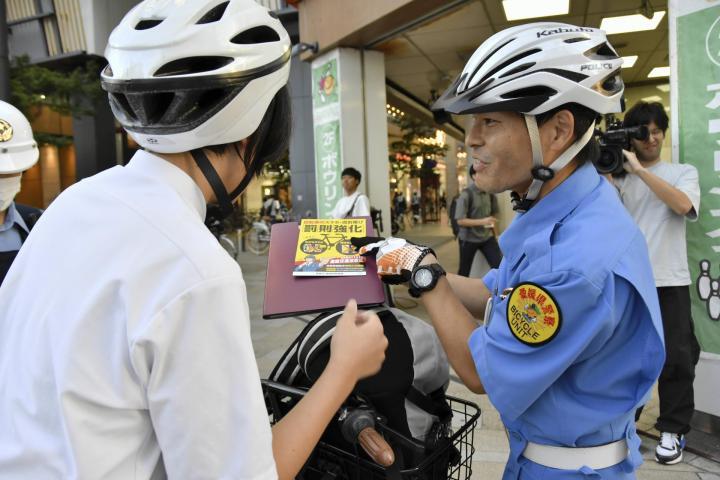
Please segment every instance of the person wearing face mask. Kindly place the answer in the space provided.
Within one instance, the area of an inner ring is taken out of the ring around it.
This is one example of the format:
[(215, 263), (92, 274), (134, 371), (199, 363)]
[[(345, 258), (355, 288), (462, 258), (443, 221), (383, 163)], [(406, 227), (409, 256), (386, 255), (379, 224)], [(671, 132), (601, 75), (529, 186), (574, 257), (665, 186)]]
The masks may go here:
[(624, 85), (620, 75), (622, 60), (600, 29), (551, 22), (518, 25), (494, 34), (473, 53), (462, 72), (432, 107), (442, 117), (453, 114), (467, 117), (466, 142), (479, 189), (494, 194), (510, 190), (517, 215), (498, 241), (504, 256), (499, 266), (479, 280), (446, 273), (431, 249), (398, 238), (354, 240), (362, 254), (376, 254), (379, 273), (386, 282), (409, 282), (409, 292), (424, 304), (455, 372), (471, 391), (488, 395), (508, 431), (510, 453), (502, 480), (534, 479), (559, 480), (631, 480), (643, 460), (634, 420), (635, 409), (646, 400), (665, 360), (662, 324), (645, 238), (623, 206), (614, 188), (596, 171), (592, 162), (600, 152), (593, 138), (597, 115), (622, 111)]
[(268, 480), (294, 478), (358, 380), (379, 371), (387, 344), (379, 318), (373, 312), (360, 312), (350, 299), (332, 337), (330, 359), (321, 376), (300, 402), (271, 428), (252, 344), (247, 292), (240, 266), (227, 254), (204, 224), (207, 204), (217, 203), (225, 215), (264, 163), (285, 154), (290, 136), (290, 98), (287, 86), (291, 54), (290, 38), (275, 14), (252, 0), (147, 0), (136, 5), (112, 32), (105, 55), (109, 63), (100, 76), (115, 118), (142, 147), (125, 166), (117, 166), (87, 178), (62, 192), (45, 212), (0, 289), (0, 476), (4, 479), (241, 479)]
[(42, 211), (36, 208), (15, 203), (14, 199), (21, 187), (22, 172), (30, 168), (38, 161), (39, 153), (37, 145), (34, 139), (29, 121), (18, 109), (6, 102), (0, 100), (0, 286), (18, 253)]

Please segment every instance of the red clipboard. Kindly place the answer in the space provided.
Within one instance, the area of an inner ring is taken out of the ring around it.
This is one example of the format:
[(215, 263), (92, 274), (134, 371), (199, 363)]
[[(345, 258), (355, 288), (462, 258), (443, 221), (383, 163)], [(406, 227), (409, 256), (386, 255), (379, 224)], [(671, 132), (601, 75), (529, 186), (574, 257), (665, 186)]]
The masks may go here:
[[(322, 312), (334, 309), (343, 308), (349, 299), (354, 298), (361, 308), (372, 308), (382, 305), (385, 301), (385, 293), (383, 285), (377, 274), (377, 270), (374, 258), (368, 257), (366, 265), (366, 276), (325, 277), (300, 277), (292, 275), (299, 231), (299, 222), (288, 222), (272, 225), (267, 269), (263, 309), (263, 318), (267, 319), (288, 317)], [(374, 232), (370, 218), (366, 217), (366, 232)]]

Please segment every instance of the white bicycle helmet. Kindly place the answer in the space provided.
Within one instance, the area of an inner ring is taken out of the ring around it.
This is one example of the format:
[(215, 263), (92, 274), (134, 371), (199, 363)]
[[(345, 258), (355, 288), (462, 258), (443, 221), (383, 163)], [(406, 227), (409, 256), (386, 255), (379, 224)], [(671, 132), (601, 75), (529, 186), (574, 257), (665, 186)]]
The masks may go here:
[(229, 144), (249, 137), (258, 127), (274, 96), (288, 81), (291, 53), (289, 36), (275, 15), (252, 0), (195, 0), (179, 2), (172, 0), (145, 0), (130, 11), (112, 33), (105, 53), (110, 65), (101, 74), (102, 86), (108, 92), (112, 111), (119, 122), (141, 146), (159, 153), (187, 152), (207, 146)]
[[(286, 92), (279, 92), (288, 82), (291, 53), (289, 36), (275, 14), (251, 0), (145, 0), (129, 12), (111, 34), (106, 54), (109, 64), (101, 74), (102, 87), (108, 92), (111, 108), (117, 120), (141, 146), (157, 153), (190, 152), (212, 188), (224, 216), (232, 212), (232, 202), (245, 188), (266, 159), (277, 155), (285, 144), (270, 145), (274, 126), (283, 123), (279, 116), (285, 116), (289, 126), (289, 110), (277, 107), (277, 96), (287, 105)], [(203, 150), (205, 147), (233, 144), (246, 138), (250, 139), (246, 154), (246, 174), (239, 186), (229, 193)]]
[(540, 22), (516, 26), (497, 33), (484, 42), (473, 54), (458, 77), (431, 108), (441, 118), (450, 114), (470, 114), (495, 111), (509, 111), (522, 113), (528, 126), (533, 152), (533, 182), (524, 198), (516, 204), (516, 210), (526, 211), (539, 193), (542, 184), (568, 163), (592, 139), (594, 124), (565, 152), (548, 167), (543, 165), (538, 129), (535, 116), (567, 104), (578, 104), (600, 114), (620, 112), (624, 109), (623, 91), (624, 85), (620, 75), (622, 60), (610, 44), (603, 30), (560, 23)]
[(14, 106), (0, 100), (0, 174), (13, 174), (20, 173), (30, 168), (38, 161), (39, 155), (38, 146), (34, 139), (30, 124), (26, 117)]

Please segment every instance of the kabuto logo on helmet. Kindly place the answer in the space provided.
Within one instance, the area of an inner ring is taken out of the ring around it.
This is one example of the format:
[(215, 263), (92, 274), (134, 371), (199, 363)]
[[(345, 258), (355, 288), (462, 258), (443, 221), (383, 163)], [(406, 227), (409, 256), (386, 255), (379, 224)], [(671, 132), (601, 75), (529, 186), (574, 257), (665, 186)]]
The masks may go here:
[(549, 29), (542, 30), (538, 32), (536, 32), (537, 38), (563, 33), (586, 32), (592, 33), (596, 30), (586, 27), (566, 28), (560, 27), (559, 28)]
[(7, 142), (13, 138), (13, 128), (7, 121), (0, 119), (0, 142)]

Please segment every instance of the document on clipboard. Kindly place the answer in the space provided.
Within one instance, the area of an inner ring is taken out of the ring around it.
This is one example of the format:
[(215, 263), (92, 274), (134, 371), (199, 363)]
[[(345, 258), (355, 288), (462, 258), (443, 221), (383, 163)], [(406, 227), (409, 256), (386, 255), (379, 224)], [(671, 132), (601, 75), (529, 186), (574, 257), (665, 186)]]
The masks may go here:
[[(295, 222), (277, 223), (272, 226), (263, 307), (263, 319), (280, 318), (322, 312), (343, 307), (353, 297), (361, 308), (372, 308), (382, 305), (385, 301), (385, 292), (381, 281), (378, 276), (374, 258), (367, 256), (365, 264), (365, 275), (343, 276), (293, 276), (299, 233), (299, 224)], [(370, 217), (364, 217), (367, 232), (373, 232)]]
[(343, 276), (366, 275), (365, 257), (360, 256), (351, 243), (351, 238), (367, 237), (366, 224), (365, 218), (346, 218), (342, 219), (303, 219), (300, 223), (293, 272), (293, 276)]

